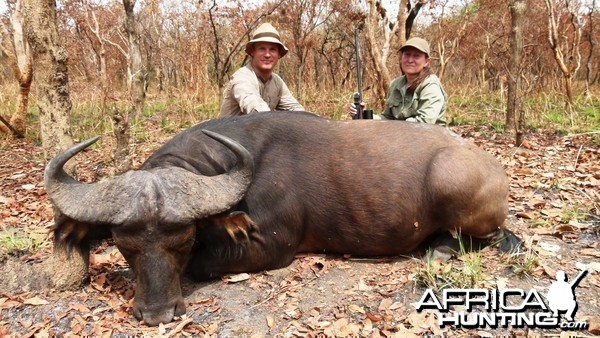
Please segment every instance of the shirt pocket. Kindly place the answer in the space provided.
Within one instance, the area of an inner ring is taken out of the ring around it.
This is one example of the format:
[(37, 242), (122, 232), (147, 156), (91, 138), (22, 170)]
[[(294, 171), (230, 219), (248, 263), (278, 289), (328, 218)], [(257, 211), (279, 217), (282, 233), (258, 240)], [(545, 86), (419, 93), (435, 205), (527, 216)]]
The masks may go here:
[(414, 100), (410, 97), (398, 97), (393, 99), (388, 102), (388, 109), (396, 119), (401, 120), (405, 120), (410, 117), (416, 114), (418, 104), (416, 100)]

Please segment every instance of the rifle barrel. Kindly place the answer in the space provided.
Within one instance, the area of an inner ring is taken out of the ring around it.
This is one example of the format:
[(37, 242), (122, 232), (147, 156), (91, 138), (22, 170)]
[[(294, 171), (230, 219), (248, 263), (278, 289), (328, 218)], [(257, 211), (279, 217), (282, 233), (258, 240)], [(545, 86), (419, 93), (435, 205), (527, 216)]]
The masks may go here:
[(361, 103), (362, 101), (362, 77), (360, 55), (358, 27), (355, 30), (355, 52), (356, 60), (357, 82), (357, 92), (354, 96), (354, 103), (356, 108), (357, 114), (352, 119), (363, 119), (363, 111)]

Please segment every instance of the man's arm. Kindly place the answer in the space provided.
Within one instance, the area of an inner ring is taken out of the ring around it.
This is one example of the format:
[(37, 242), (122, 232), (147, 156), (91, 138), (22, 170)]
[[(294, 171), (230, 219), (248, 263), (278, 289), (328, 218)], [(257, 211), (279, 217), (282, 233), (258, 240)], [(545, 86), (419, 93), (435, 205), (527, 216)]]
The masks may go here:
[(281, 88), (281, 96), (277, 108), (278, 110), (295, 111), (304, 111), (305, 109), (296, 99), (291, 92), (283, 80), (281, 80), (282, 87)]
[(252, 82), (252, 80), (244, 78), (238, 78), (240, 79), (235, 79), (231, 89), (231, 93), (233, 97), (238, 103), (241, 110), (244, 114), (261, 111), (269, 111), (270, 108), (260, 95), (258, 85)]

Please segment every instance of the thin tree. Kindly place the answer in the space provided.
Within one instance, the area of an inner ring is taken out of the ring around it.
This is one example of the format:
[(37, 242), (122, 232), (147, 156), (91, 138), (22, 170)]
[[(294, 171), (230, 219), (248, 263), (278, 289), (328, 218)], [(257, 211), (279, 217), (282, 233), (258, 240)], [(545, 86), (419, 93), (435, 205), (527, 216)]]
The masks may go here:
[(524, 116), (521, 75), (522, 71), (523, 35), (523, 27), (525, 15), (527, 8), (527, 0), (509, 0), (511, 19), (510, 46), (510, 59), (508, 77), (508, 98), (505, 128), (505, 132), (511, 133), (514, 132), (516, 136), (516, 145), (519, 146), (523, 143), (524, 127), (525, 123)]
[[(365, 27), (369, 48), (370, 56), (373, 61), (374, 70), (376, 79), (374, 83), (376, 97), (374, 101), (380, 106), (383, 104), (387, 90), (392, 81), (392, 77), (387, 66), (387, 60), (391, 50), (398, 50), (410, 35), (415, 21), (422, 6), (426, 4), (430, 0), (416, 0), (414, 3), (409, 0), (400, 0), (399, 5), (397, 19), (395, 23), (390, 22), (386, 9), (382, 7), (381, 1), (371, 0), (367, 0), (367, 4), (368, 10)], [(377, 41), (383, 41), (382, 44)], [(397, 44), (397, 48), (393, 47)], [(396, 37), (395, 41), (392, 39)]]
[(315, 49), (316, 41), (316, 37), (315, 30), (328, 22), (331, 17), (335, 13), (332, 9), (333, 4), (329, 1), (319, 0), (292, 0), (287, 2), (284, 20), (289, 20), (288, 28), (290, 27), (293, 39), (292, 53), (294, 53), (298, 61), (296, 72), (295, 91), (300, 99), (303, 95), (302, 83), (304, 82), (304, 73), (307, 65), (309, 53)]
[(140, 44), (141, 39), (137, 27), (137, 22), (134, 8), (137, 0), (123, 0), (125, 15), (124, 29), (126, 33), (127, 48), (127, 52), (117, 44), (107, 41), (115, 46), (126, 56), (128, 63), (127, 72), (127, 82), (130, 101), (131, 106), (129, 111), (122, 111), (114, 107), (112, 116), (114, 129), (114, 133), (116, 140), (116, 147), (114, 155), (114, 162), (117, 173), (122, 173), (131, 169), (132, 161), (130, 150), (130, 120), (139, 118), (142, 114), (146, 96), (145, 83), (147, 75), (146, 67), (144, 66)]
[(13, 11), (10, 17), (10, 26), (2, 22), (1, 32), (2, 40), (0, 46), (1, 50), (7, 55), (10, 67), (19, 85), (19, 96), (16, 109), (9, 121), (0, 117), (3, 123), (0, 126), (0, 131), (5, 131), (10, 130), (12, 134), (18, 137), (24, 137), (26, 128), (25, 121), (27, 112), (29, 97), (33, 76), (33, 71), (31, 51), (28, 43), (24, 36), (23, 23), (22, 1), (17, 0)]
[(105, 34), (102, 30), (97, 16), (88, 0), (81, 0), (83, 7), (84, 5), (85, 20), (88, 30), (92, 33), (89, 38), (92, 42), (92, 50), (94, 51), (98, 64), (98, 70), (100, 94), (100, 105), (101, 115), (104, 116), (107, 112), (107, 102), (109, 85), (108, 85), (106, 39)]
[(141, 38), (137, 28), (137, 20), (134, 9), (137, 0), (123, 0), (125, 12), (125, 30), (127, 34), (127, 38), (129, 51), (128, 56), (129, 71), (128, 78), (128, 83), (132, 108), (132, 116), (135, 118), (140, 117), (143, 110), (146, 94), (145, 87), (145, 83), (147, 75), (147, 71), (143, 62), (141, 48), (140, 44)]
[(369, 48), (368, 50), (373, 64), (374, 76), (377, 80), (373, 83), (375, 92), (374, 104), (378, 106), (382, 106), (385, 100), (386, 93), (392, 80), (387, 64), (390, 49), (392, 45), (392, 37), (394, 37), (399, 27), (402, 26), (402, 22), (391, 23), (385, 9), (381, 6), (381, 2), (373, 0), (367, 0), (368, 9), (365, 26), (366, 37)]
[(573, 78), (579, 69), (581, 64), (580, 43), (582, 33), (582, 26), (578, 16), (577, 10), (570, 0), (564, 0), (567, 12), (570, 18), (571, 34), (571, 38), (569, 42), (566, 32), (566, 28), (559, 29), (559, 21), (560, 17), (552, 0), (545, 0), (548, 16), (548, 40), (556, 61), (563, 75), (563, 79), (566, 97), (565, 105), (565, 109), (569, 116), (572, 126), (574, 122), (573, 116), (574, 112), (574, 102), (572, 90), (572, 86)]
[(72, 145), (68, 121), (72, 105), (69, 93), (68, 66), (68, 57), (67, 52), (61, 45), (57, 28), (56, 13), (56, 0), (22, 0), (25, 33), (32, 50), (32, 55), (34, 67), (34, 80), (40, 117), (40, 129), (42, 144), (46, 158), (52, 157), (62, 150)]
[(466, 30), (472, 11), (468, 5), (463, 5), (458, 13), (448, 15), (448, 11), (451, 1), (445, 1), (440, 4), (441, 11), (438, 18), (433, 26), (434, 36), (429, 38), (431, 45), (436, 45), (439, 58), (439, 66), (438, 77), (443, 80), (451, 60), (455, 57), (458, 52), (461, 41), (466, 36)]
[[(218, 88), (218, 93), (222, 93), (227, 82), (227, 76), (230, 72), (233, 66), (234, 56), (242, 50), (245, 42), (250, 34), (262, 21), (266, 17), (272, 14), (286, 0), (278, 0), (273, 3), (269, 3), (265, 4), (266, 8), (260, 12), (253, 18), (243, 23), (244, 30), (243, 34), (238, 34), (234, 36), (232, 41), (227, 41), (226, 34), (224, 31), (231, 30), (228, 26), (225, 30), (219, 23), (217, 0), (213, 0), (212, 6), (208, 9), (208, 14), (211, 32), (213, 36), (213, 41), (209, 45), (213, 57), (214, 71)], [(240, 12), (240, 17), (244, 18), (247, 17), (242, 5), (238, 0), (238, 9)], [(219, 94), (219, 106), (223, 98)]]
[(586, 33), (587, 42), (589, 43), (589, 50), (585, 66), (586, 70), (585, 75), (585, 87), (586, 85), (585, 94), (585, 100), (588, 101), (591, 99), (590, 85), (591, 81), (592, 65), (592, 57), (594, 53), (595, 48), (594, 33), (595, 24), (594, 19), (594, 11), (596, 3), (596, 0), (592, 0), (592, 3), (588, 15), (588, 26), (589, 28)]
[[(69, 134), (69, 126), (68, 119), (71, 108), (71, 103), (69, 91), (67, 51), (60, 45), (56, 17), (56, 2), (52, 0), (22, 0), (24, 23), (24, 30), (32, 51), (34, 79), (41, 125), (40, 129), (42, 144), (46, 158), (51, 157), (73, 144)], [(40, 278), (44, 278), (42, 273), (47, 272), (55, 288), (64, 289), (78, 287), (83, 284), (88, 273), (89, 255), (85, 250), (68, 250), (66, 246), (55, 245), (53, 255), (44, 262), (44, 271), (40, 271)], [(58, 212), (55, 216), (55, 223), (64, 222), (66, 218)], [(74, 166), (70, 160), (65, 168), (67, 172), (72, 172)]]

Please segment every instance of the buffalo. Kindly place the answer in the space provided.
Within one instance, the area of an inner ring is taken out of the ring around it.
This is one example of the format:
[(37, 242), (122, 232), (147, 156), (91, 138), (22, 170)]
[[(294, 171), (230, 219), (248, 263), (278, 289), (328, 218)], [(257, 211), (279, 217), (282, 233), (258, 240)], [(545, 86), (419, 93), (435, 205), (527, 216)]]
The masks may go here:
[(93, 138), (62, 152), (48, 163), (45, 173), (45, 184), (48, 195), (55, 208), (55, 249), (63, 260), (74, 252), (81, 256), (86, 267), (90, 240), (111, 236), (137, 277), (133, 310), (134, 316), (150, 325), (168, 322), (186, 312), (179, 282), (183, 272), (200, 281), (226, 274), (267, 270), (288, 266), (299, 252), (350, 254), (354, 256), (389, 256), (409, 253), (433, 237), (453, 232), (500, 244), (501, 250), (510, 251), (517, 247), (520, 240), (504, 226), (508, 211), (508, 180), (501, 164), (492, 156), (443, 127), (399, 121), (332, 121), (306, 112), (263, 112), (249, 115), (208, 120), (178, 134), (161, 147), (136, 170), (95, 183), (81, 183), (67, 174), (63, 167), (68, 160), (98, 140)]

